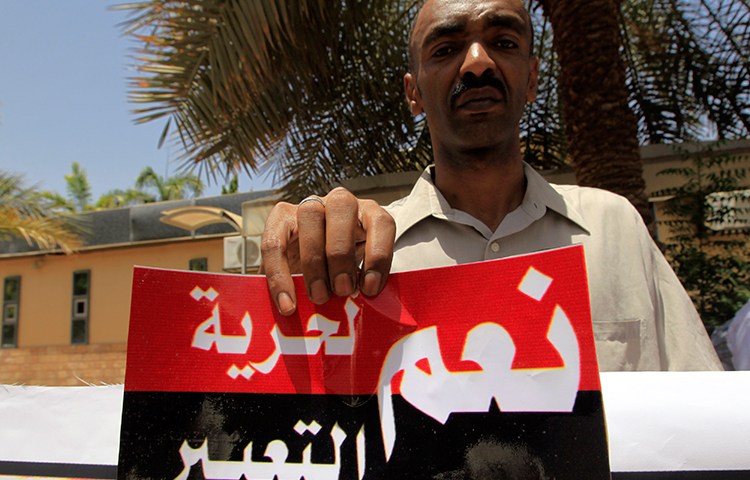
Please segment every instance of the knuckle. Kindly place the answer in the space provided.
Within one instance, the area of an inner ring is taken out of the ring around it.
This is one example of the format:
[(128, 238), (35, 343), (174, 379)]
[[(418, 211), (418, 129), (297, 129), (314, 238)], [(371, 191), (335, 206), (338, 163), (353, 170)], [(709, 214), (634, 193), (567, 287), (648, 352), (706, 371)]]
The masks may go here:
[(378, 271), (387, 275), (390, 270), (392, 259), (392, 250), (381, 248), (375, 248), (368, 251), (364, 260), (365, 265), (365, 269)]
[(311, 202), (305, 202), (295, 208), (297, 208), (297, 217), (319, 217), (325, 215), (325, 207), (321, 203), (317, 202), (309, 201)]
[(354, 255), (354, 251), (351, 245), (347, 245), (343, 243), (337, 242), (327, 245), (326, 250), (326, 256), (329, 262), (339, 264), (343, 262), (349, 261), (353, 261)]
[(337, 186), (330, 191), (328, 195), (347, 195), (352, 196), (352, 194), (349, 190), (342, 186)]
[(332, 190), (325, 197), (327, 205), (329, 203), (334, 206), (338, 204), (351, 204), (356, 203), (356, 199), (353, 194), (343, 187), (337, 187)]
[(277, 252), (282, 251), (283, 247), (283, 243), (280, 238), (274, 235), (268, 235), (264, 234), (262, 237), (260, 246), (262, 257), (267, 257)]
[(274, 220), (278, 218), (284, 218), (295, 206), (291, 204), (286, 202), (279, 202), (274, 205), (269, 213), (268, 218), (269, 221)]
[(391, 215), (373, 200), (372, 204), (368, 204), (362, 208), (363, 214), (363, 223), (364, 223), (381, 228), (395, 229), (395, 221)]
[(375, 222), (385, 225), (395, 226), (395, 220), (388, 212), (381, 208), (379, 208), (373, 212), (372, 217)]
[(320, 269), (324, 264), (326, 260), (325, 256), (320, 254), (313, 254), (309, 253), (305, 255), (299, 260), (301, 264), (303, 272), (311, 272), (315, 270)]
[(276, 291), (282, 288), (285, 280), (288, 277), (283, 274), (279, 272), (274, 273), (268, 273), (266, 276), (266, 281), (271, 291)]
[(382, 262), (386, 261), (390, 259), (392, 255), (393, 249), (388, 247), (384, 245), (378, 245), (372, 244), (367, 252), (369, 259), (375, 263)]
[(281, 230), (292, 228), (295, 220), (295, 216), (296, 206), (285, 202), (278, 202), (270, 211), (266, 220), (263, 235), (264, 238), (270, 235), (279, 235)]

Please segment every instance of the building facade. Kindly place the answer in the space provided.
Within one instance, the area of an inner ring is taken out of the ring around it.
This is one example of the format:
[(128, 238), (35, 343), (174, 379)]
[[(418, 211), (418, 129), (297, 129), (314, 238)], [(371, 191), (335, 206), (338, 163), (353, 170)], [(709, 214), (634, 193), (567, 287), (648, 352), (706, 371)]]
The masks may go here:
[[(244, 262), (246, 273), (255, 273), (259, 264), (259, 237), (268, 212), (277, 199), (272, 192), (256, 192), (200, 199), (158, 203), (89, 213), (84, 216), (88, 233), (85, 246), (73, 254), (37, 250), (20, 241), (0, 243), (0, 279), (3, 283), (2, 347), (0, 351), (0, 384), (52, 385), (73, 385), (122, 383), (124, 379), (132, 274), (135, 265), (161, 268), (218, 272), (240, 272)], [(420, 172), (410, 172), (354, 179), (343, 184), (359, 196), (386, 204), (407, 194)], [(680, 179), (657, 175), (659, 171), (682, 164), (670, 146), (652, 146), (643, 149), (647, 190), (650, 194), (674, 185)], [(187, 222), (180, 228), (163, 223), (164, 212), (182, 209), (189, 213), (196, 207), (214, 209), (241, 219), (241, 226), (216, 217), (217, 223), (199, 221)], [(727, 153), (741, 157), (740, 166), (750, 170), (750, 141), (739, 141), (723, 146)], [(575, 181), (572, 170), (544, 173), (552, 183), (570, 184)], [(659, 219), (662, 198), (652, 198), (655, 212)], [(669, 232), (660, 228), (660, 239), (668, 239)]]
[[(72, 254), (37, 250), (21, 241), (0, 243), (0, 279), (3, 283), (2, 347), (0, 351), (0, 384), (73, 385), (122, 383), (124, 378), (132, 273), (134, 265), (163, 268), (223, 272), (225, 263), (224, 237), (238, 237), (237, 228), (227, 223), (208, 225), (194, 232), (161, 223), (162, 211), (178, 208), (213, 207), (240, 215), (243, 203), (256, 201), (272, 192), (258, 192), (201, 199), (149, 204), (125, 208), (93, 212), (83, 215), (84, 229), (88, 232), (84, 247)], [(240, 270), (237, 263), (227, 270)]]

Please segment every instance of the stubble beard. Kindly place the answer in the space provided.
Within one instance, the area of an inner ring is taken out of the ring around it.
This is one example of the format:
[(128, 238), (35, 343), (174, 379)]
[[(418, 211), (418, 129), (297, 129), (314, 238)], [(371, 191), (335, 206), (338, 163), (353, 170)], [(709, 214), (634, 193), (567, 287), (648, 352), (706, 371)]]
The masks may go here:
[(463, 128), (457, 128), (454, 137), (458, 139), (453, 145), (441, 142), (437, 138), (433, 138), (433, 149), (436, 155), (450, 168), (455, 170), (480, 171), (489, 168), (495, 168), (516, 160), (520, 157), (520, 145), (518, 127), (507, 130), (496, 123), (492, 125), (462, 125)]

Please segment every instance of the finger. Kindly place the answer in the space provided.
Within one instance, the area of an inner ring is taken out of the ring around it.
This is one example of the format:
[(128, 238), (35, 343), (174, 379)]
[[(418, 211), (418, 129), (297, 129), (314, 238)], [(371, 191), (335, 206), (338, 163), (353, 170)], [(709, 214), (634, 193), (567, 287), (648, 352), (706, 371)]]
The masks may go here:
[(330, 284), (334, 293), (340, 296), (347, 296), (353, 294), (357, 287), (357, 276), (358, 266), (355, 249), (356, 243), (356, 232), (359, 227), (358, 208), (358, 201), (350, 192), (340, 187), (333, 190), (326, 196), (325, 201), (326, 224), (325, 249)]
[(303, 201), (297, 208), (297, 221), (299, 237), (300, 264), (308, 296), (313, 303), (320, 304), (327, 302), (330, 297), (328, 274), (326, 259), (326, 208), (321, 201)]
[(262, 268), (265, 273), (270, 294), (275, 303), (278, 310), (282, 315), (291, 315), (296, 309), (296, 298), (289, 260), (290, 254), (290, 247), (296, 243), (296, 206), (281, 201), (273, 208), (267, 219), (261, 242)]
[(366, 237), (364, 248), (364, 255), (360, 288), (363, 293), (370, 296), (376, 295), (382, 291), (391, 268), (396, 230), (395, 221), (385, 210), (372, 200), (359, 200), (359, 218)]

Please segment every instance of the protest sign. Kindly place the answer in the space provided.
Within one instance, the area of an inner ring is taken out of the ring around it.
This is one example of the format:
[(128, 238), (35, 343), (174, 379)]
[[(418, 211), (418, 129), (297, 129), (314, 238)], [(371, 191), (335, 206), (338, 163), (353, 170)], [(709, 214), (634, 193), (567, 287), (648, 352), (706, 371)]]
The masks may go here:
[(263, 277), (230, 275), (137, 268), (134, 274), (118, 478), (287, 480), (458, 479), (512, 478), (609, 479), (606, 436), (589, 307), (583, 247), (577, 246), (495, 261), (394, 274), (379, 297), (336, 298), (321, 307), (307, 301), (301, 277), (295, 279), (299, 306), (296, 315), (284, 318), (274, 309)]

